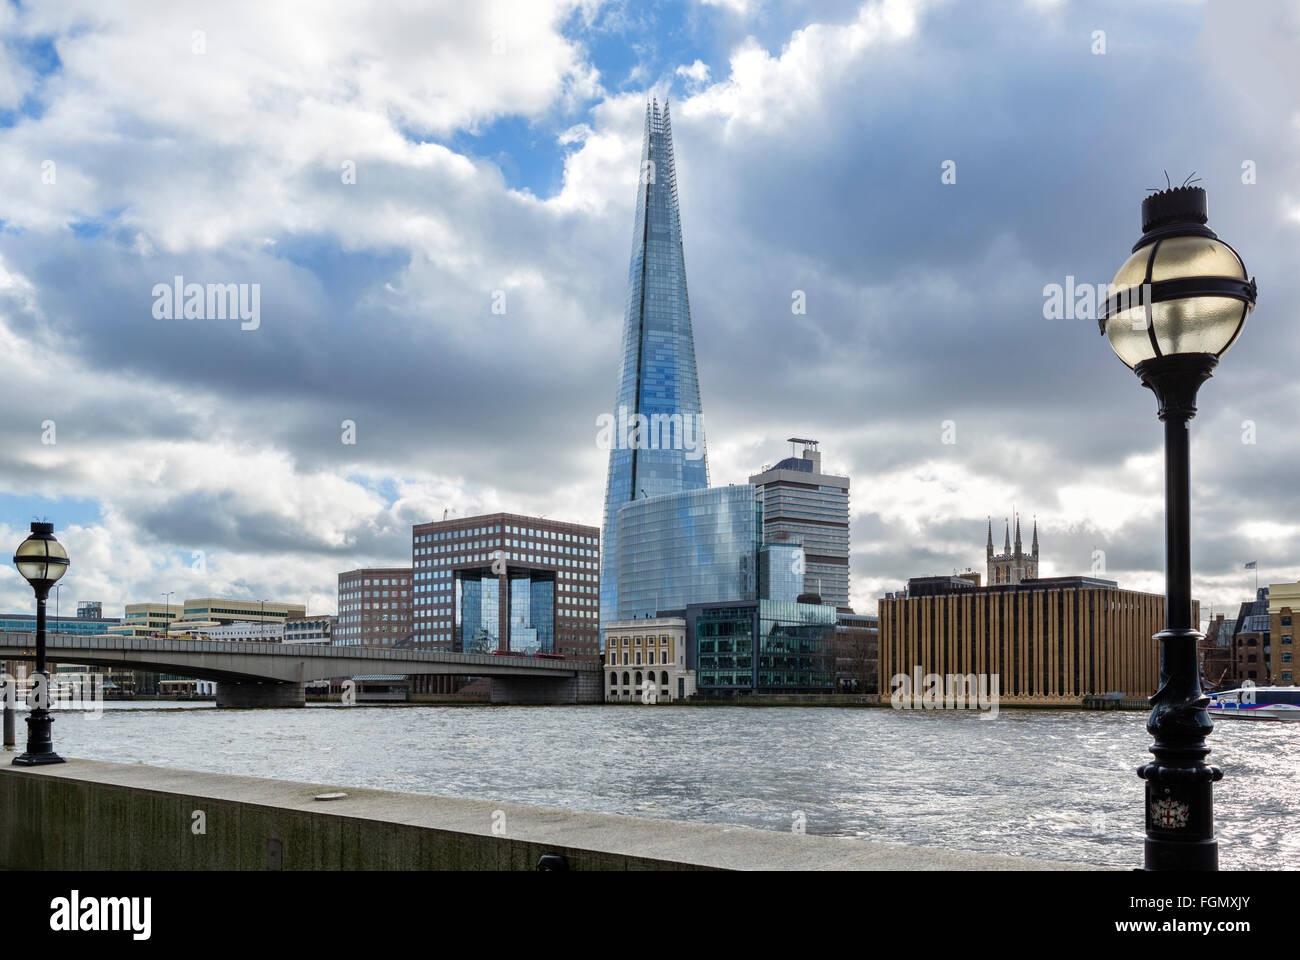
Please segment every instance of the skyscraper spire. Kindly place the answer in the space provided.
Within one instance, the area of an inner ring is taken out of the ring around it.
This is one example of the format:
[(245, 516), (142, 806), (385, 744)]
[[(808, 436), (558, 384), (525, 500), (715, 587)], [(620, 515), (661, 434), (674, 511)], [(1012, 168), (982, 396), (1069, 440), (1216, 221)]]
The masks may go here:
[[(628, 280), (618, 385), (612, 415), (616, 424), (610, 450), (602, 536), (599, 613), (603, 639), (603, 624), (617, 619), (618, 540), (617, 517), (619, 508), (639, 496), (651, 497), (708, 487), (708, 468), (683, 251), (669, 110), (652, 97), (647, 104)], [(652, 424), (666, 423), (655, 436)]]

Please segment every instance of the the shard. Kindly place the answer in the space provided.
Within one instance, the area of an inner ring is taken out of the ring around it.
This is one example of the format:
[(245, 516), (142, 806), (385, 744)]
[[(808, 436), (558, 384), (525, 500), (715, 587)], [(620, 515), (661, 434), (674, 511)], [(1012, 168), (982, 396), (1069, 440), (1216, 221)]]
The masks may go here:
[(601, 550), (600, 606), (602, 649), (604, 624), (617, 619), (618, 544), (617, 517), (620, 506), (634, 499), (708, 487), (707, 460), (683, 252), (669, 110), (652, 100), (647, 106), (628, 282), (620, 370), (612, 417), (616, 425), (610, 449)]

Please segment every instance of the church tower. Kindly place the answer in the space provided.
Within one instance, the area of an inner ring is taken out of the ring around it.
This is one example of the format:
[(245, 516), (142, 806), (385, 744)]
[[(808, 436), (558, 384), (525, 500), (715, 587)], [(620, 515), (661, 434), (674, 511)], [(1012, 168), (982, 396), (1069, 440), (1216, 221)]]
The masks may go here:
[(1013, 584), (1038, 578), (1039, 564), (1039, 547), (1036, 518), (1033, 525), (1031, 553), (1024, 553), (1020, 522), (1017, 514), (1015, 520), (1014, 549), (1011, 540), (1011, 524), (1008, 519), (1005, 526), (1003, 553), (993, 554), (991, 522), (990, 517), (986, 547), (987, 581), (990, 585)]

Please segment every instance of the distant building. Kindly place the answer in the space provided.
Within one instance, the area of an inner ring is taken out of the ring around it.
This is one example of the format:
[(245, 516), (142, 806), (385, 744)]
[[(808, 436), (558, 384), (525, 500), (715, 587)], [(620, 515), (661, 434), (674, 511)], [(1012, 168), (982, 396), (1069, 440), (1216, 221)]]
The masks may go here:
[[(406, 567), (357, 568), (339, 573), (337, 578), (338, 614), (332, 632), (332, 644), (336, 646), (391, 646), (410, 638), (414, 629), (412, 571)], [(299, 620), (305, 616), (305, 608), (294, 617)]]
[[(46, 628), (48, 633), (54, 633), (78, 635), (96, 635), (105, 634), (122, 623), (120, 618), (61, 617), (47, 616)], [(16, 613), (18, 614), (0, 614), (0, 631), (9, 632), (35, 632), (35, 614)]]
[(1037, 579), (1039, 568), (1039, 545), (1035, 519), (1033, 530), (1031, 553), (1025, 554), (1022, 548), (1020, 525), (1017, 515), (1015, 522), (1015, 533), (1014, 550), (1011, 544), (1009, 524), (1004, 536), (1004, 548), (1001, 554), (994, 554), (991, 520), (989, 520), (988, 537), (986, 547), (987, 581), (990, 586), (1004, 584), (1015, 584), (1025, 580)]
[(1233, 685), (1231, 681), (1235, 674), (1232, 653), (1232, 637), (1236, 627), (1236, 622), (1220, 614), (1209, 622), (1203, 639), (1198, 646), (1202, 679), (1209, 689), (1213, 689)]
[[(997, 678), (1000, 699), (1024, 702), (1077, 702), (1084, 696), (1118, 691), (1133, 699), (1154, 694), (1157, 685), (1159, 645), (1151, 639), (1164, 625), (1164, 596), (1122, 589), (1113, 581), (1084, 577), (1060, 577), (981, 586), (964, 577), (929, 577), (909, 580), (907, 589), (879, 600), (879, 693), (885, 698), (894, 690), (893, 678), (899, 675), (980, 675)], [(1199, 604), (1193, 603), (1195, 617), (1199, 617)]]
[(879, 617), (871, 614), (857, 614), (848, 609), (837, 610), (835, 642), (835, 692), (849, 694), (878, 694), (879, 640)]
[(689, 605), (685, 612), (687, 636), (687, 669), (694, 671), (698, 696), (708, 698), (745, 696), (752, 694), (829, 694), (835, 691), (837, 614), (834, 607), (824, 604), (752, 600)]
[(637, 499), (621, 506), (616, 517), (620, 548), (617, 570), (617, 620), (624, 621), (655, 615), (664, 610), (681, 610), (693, 603), (728, 600), (754, 600), (758, 598), (758, 561), (762, 535), (760, 513), (752, 484), (692, 490)]
[(1269, 672), (1270, 684), (1276, 686), (1290, 686), (1296, 684), (1294, 614), (1300, 610), (1300, 582), (1271, 584), (1269, 590), (1269, 609), (1271, 641), (1269, 655)]
[(765, 542), (776, 542), (787, 537), (803, 545), (806, 563), (801, 593), (816, 593), (828, 604), (846, 607), (849, 601), (849, 478), (822, 473), (818, 440), (791, 438), (787, 442), (802, 446), (800, 452), (760, 471), (749, 478), (762, 509), (762, 537)]
[(98, 601), (79, 601), (77, 605), (77, 611), (76, 615), (78, 619), (100, 620), (103, 616), (102, 611), (102, 602)]
[(336, 617), (327, 615), (307, 616), (286, 620), (283, 626), (282, 643), (308, 643), (331, 644)]
[(1254, 600), (1241, 603), (1231, 641), (1233, 673), (1231, 677), (1231, 686), (1237, 686), (1248, 680), (1257, 685), (1268, 685), (1271, 679), (1269, 660), (1271, 649), (1270, 587), (1259, 587)]
[(184, 628), (230, 624), (238, 622), (252, 622), (282, 625), (287, 619), (305, 616), (306, 610), (305, 605), (267, 600), (243, 600), (215, 597), (204, 597), (184, 600), (181, 615), (172, 622), (168, 632), (180, 632), (177, 628)]
[(414, 645), (421, 648), (474, 652), (502, 650), (551, 653), (599, 662), (599, 597), (600, 533), (596, 527), (507, 513), (422, 523), (413, 527)]
[(175, 624), (168, 633), (171, 638), (178, 638), (241, 642), (281, 643), (283, 639), (284, 624), (265, 621), (235, 621), (228, 623), (219, 623), (195, 625)]
[(184, 605), (146, 602), (125, 604), (125, 617), (116, 626), (109, 628), (108, 632), (116, 635), (136, 637), (165, 637), (171, 624), (182, 615)]
[(686, 667), (686, 622), (684, 618), (671, 616), (612, 622), (605, 625), (605, 697), (607, 701), (669, 702), (693, 696), (696, 692), (694, 671)]

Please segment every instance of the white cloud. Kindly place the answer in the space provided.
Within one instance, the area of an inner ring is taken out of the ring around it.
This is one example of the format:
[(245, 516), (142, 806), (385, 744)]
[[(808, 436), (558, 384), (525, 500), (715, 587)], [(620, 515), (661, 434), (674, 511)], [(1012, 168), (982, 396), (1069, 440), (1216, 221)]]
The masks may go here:
[(710, 68), (701, 59), (697, 59), (689, 66), (681, 65), (675, 70), (676, 75), (685, 78), (687, 93), (695, 93), (707, 85), (710, 79)]

